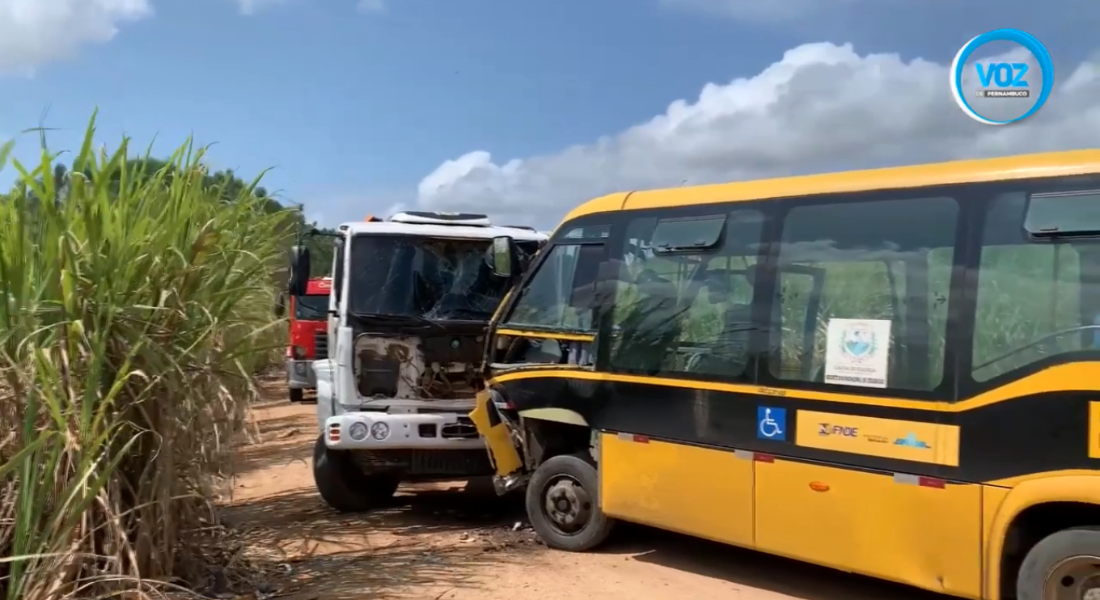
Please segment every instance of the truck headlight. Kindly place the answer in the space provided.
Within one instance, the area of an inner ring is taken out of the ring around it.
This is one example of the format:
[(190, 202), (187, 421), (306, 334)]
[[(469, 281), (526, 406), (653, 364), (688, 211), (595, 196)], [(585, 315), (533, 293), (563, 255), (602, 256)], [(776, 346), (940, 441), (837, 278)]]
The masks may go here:
[(387, 424), (382, 422), (375, 422), (370, 429), (371, 437), (380, 441), (384, 440), (388, 437), (390, 430)]
[(370, 430), (366, 424), (362, 422), (354, 422), (349, 427), (348, 434), (355, 441), (363, 441), (367, 437)]

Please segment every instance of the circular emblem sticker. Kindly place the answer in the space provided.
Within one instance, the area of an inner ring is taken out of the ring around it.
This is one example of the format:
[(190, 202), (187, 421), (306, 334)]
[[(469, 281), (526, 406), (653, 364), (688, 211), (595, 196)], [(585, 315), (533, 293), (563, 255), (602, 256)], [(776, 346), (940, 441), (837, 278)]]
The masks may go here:
[[(1015, 29), (999, 29), (976, 36), (959, 50), (950, 68), (950, 86), (956, 103), (968, 116), (982, 123), (992, 125), (1004, 125), (1020, 121), (1036, 113), (1048, 100), (1054, 85), (1054, 68), (1051, 56), (1045, 46), (1031, 34)], [(975, 54), (992, 58), (973, 58)]]
[(853, 361), (857, 362), (861, 362), (868, 359), (874, 355), (877, 346), (877, 342), (875, 333), (871, 328), (860, 325), (854, 325), (849, 327), (844, 331), (841, 343), (841, 350), (843, 354)]

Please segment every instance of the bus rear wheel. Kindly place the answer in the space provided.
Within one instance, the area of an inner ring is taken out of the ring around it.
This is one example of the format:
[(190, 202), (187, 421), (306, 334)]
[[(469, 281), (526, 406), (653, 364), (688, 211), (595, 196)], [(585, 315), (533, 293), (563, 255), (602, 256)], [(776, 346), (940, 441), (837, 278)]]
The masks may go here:
[(325, 444), (323, 436), (316, 439), (313, 460), (313, 473), (316, 487), (325, 503), (340, 512), (364, 512), (381, 506), (395, 494), (400, 482), (399, 475), (389, 473), (365, 475), (351, 459), (348, 452), (329, 450)]
[(588, 458), (578, 455), (559, 455), (551, 458), (537, 468), (529, 481), (526, 494), (526, 510), (533, 529), (548, 547), (571, 552), (582, 552), (590, 550), (602, 544), (610, 534), (615, 521), (602, 513), (599, 502), (599, 481), (597, 469)]
[(1086, 528), (1076, 528), (1056, 532), (1039, 541), (1027, 554), (1020, 568), (1017, 583), (1017, 600), (1100, 600), (1100, 529)]

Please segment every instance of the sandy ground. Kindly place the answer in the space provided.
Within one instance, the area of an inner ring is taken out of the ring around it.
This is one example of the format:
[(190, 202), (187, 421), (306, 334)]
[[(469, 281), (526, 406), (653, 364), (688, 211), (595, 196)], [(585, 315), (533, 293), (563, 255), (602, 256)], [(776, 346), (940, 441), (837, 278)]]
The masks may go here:
[(638, 526), (622, 527), (605, 550), (587, 555), (556, 552), (539, 545), (524, 521), (521, 497), (500, 499), (482, 485), (465, 489), (466, 482), (403, 487), (389, 507), (370, 514), (346, 516), (327, 508), (314, 490), (310, 468), (311, 445), (316, 433), (313, 405), (291, 405), (277, 382), (267, 388), (273, 399), (259, 406), (256, 413), (261, 442), (241, 445), (232, 497), (225, 513), (225, 522), (244, 532), (246, 555), (258, 563), (278, 570), (263, 587), (260, 597), (299, 600), (401, 599), (432, 600), (575, 600), (594, 598), (609, 600), (721, 598), (731, 600), (944, 600), (942, 596)]

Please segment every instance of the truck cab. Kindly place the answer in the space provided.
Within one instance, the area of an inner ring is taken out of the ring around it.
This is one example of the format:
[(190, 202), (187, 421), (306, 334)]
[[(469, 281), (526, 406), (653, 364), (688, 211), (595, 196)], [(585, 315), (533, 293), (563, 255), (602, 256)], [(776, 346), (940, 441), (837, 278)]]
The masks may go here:
[[(514, 240), (521, 260), (529, 260), (548, 238), (531, 228), (494, 226), (485, 215), (417, 212), (402, 212), (388, 219), (342, 224), (336, 236), (327, 333), (329, 356), (313, 362), (317, 391), (318, 436), (314, 455), (314, 480), (325, 502), (342, 512), (371, 509), (392, 495), (401, 481), (448, 480), (491, 475), (494, 471), (478, 433), (468, 416), (482, 387), (483, 349), (489, 322), (512, 282), (495, 274), (486, 262), (494, 237), (507, 236)], [(308, 253), (298, 249), (292, 268), (292, 288), (308, 276)]]
[(314, 361), (327, 358), (327, 315), (333, 280), (329, 277), (308, 279), (304, 295), (290, 295), (289, 312), (289, 341), (286, 354), (286, 370), (290, 401), (301, 402), (305, 399), (305, 392), (316, 389), (315, 377), (312, 365)]

